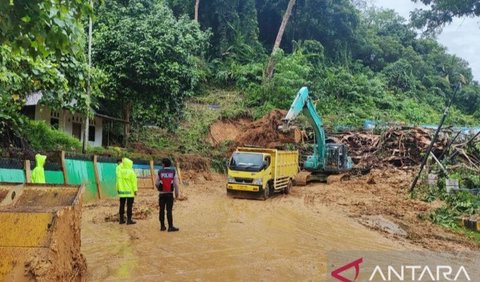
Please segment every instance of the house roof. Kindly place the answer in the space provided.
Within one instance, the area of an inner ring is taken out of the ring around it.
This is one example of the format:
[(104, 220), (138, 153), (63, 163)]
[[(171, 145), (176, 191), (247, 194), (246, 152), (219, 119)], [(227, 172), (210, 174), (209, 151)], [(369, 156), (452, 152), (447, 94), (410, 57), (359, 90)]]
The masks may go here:
[[(43, 96), (43, 94), (41, 91), (37, 91), (30, 94), (26, 96), (26, 102), (25, 106), (31, 106), (38, 105)], [(75, 106), (77, 100), (74, 99), (67, 105), (71, 106)]]
[(33, 92), (33, 93), (27, 96), (26, 103), (25, 105), (28, 106), (33, 106), (38, 104), (43, 96), (41, 92)]
[[(29, 95), (27, 95), (25, 106), (33, 106), (38, 105), (43, 96), (42, 91), (37, 91), (39, 92), (34, 92)], [(108, 115), (100, 113), (92, 107), (91, 109), (95, 116), (106, 119), (110, 120), (117, 121), (124, 123), (129, 123), (129, 121), (126, 121), (119, 118), (112, 117)], [(72, 101), (69, 105), (73, 105), (77, 102), (76, 101)]]

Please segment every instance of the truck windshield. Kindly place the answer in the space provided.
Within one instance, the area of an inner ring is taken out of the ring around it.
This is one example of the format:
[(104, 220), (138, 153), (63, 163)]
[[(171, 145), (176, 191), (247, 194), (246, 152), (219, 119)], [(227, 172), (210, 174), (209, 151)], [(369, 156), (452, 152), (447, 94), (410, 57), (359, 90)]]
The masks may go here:
[(262, 154), (250, 153), (234, 153), (230, 162), (229, 167), (230, 169), (240, 171), (259, 171), (262, 169), (263, 163), (263, 156)]

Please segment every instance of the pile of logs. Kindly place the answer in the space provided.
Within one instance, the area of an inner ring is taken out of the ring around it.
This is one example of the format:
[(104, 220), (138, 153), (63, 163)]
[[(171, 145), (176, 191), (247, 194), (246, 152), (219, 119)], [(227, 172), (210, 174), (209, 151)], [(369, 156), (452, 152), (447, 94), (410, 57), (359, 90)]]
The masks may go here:
[[(421, 128), (403, 127), (405, 128), (390, 128), (380, 135), (372, 134), (374, 133), (354, 132), (346, 133), (337, 138), (343, 143), (349, 146), (350, 155), (355, 164), (362, 166), (373, 167), (380, 167), (389, 164), (399, 167), (405, 167), (418, 165), (421, 161), (424, 153), (431, 142), (431, 131)], [(434, 155), (440, 155), (446, 147), (448, 143), (448, 135), (444, 134), (438, 139), (433, 148)]]

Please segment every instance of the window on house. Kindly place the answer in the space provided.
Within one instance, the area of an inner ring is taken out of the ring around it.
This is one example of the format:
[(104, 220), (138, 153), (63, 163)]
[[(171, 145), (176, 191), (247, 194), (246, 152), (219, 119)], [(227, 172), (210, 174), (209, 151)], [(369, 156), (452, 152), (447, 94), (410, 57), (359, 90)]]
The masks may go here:
[(53, 116), (50, 120), (50, 124), (52, 128), (54, 128), (58, 130), (59, 128), (59, 119), (57, 118), (53, 118)]
[(60, 113), (57, 111), (51, 111), (50, 116), (50, 125), (54, 128), (58, 130), (59, 129), (59, 125)]
[(81, 135), (82, 131), (81, 133), (82, 125), (79, 123), (74, 123), (76, 122), (72, 123), (72, 136), (73, 136), (79, 140), (81, 140)]
[(88, 140), (91, 142), (95, 142), (95, 126), (90, 125), (89, 128), (89, 136)]

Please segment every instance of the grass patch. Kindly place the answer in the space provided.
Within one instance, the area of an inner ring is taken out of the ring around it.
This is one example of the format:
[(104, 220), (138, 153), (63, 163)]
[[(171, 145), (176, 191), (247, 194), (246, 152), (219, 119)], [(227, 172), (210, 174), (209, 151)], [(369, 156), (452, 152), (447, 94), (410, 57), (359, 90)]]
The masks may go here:
[(461, 234), (480, 243), (480, 232), (476, 232), (457, 225), (456, 227), (451, 228), (451, 230)]
[(192, 98), (187, 104), (185, 110), (185, 116), (184, 120), (177, 130), (173, 132), (169, 132), (165, 129), (155, 127), (149, 128), (143, 128), (133, 135), (132, 141), (143, 143), (146, 147), (169, 151), (173, 151), (181, 153), (192, 153), (216, 159), (215, 169), (219, 171), (223, 170), (222, 166), (223, 156), (227, 149), (227, 145), (223, 145), (212, 147), (207, 141), (210, 125), (218, 120), (235, 119), (242, 117), (250, 116), (250, 112), (246, 108), (244, 101), (244, 96), (239, 91), (228, 90), (210, 89), (203, 95)]

